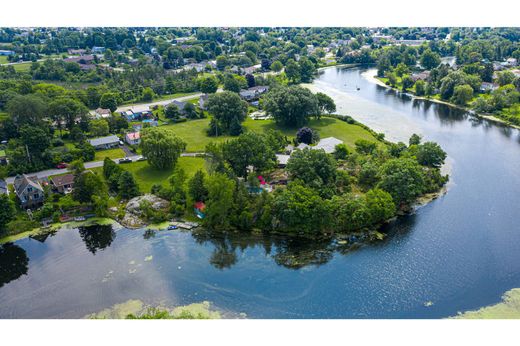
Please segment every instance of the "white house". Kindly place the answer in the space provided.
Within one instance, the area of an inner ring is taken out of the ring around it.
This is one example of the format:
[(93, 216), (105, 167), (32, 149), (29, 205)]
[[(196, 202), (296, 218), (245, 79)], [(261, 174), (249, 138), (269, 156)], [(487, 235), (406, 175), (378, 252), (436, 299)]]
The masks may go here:
[(130, 145), (136, 145), (140, 144), (140, 132), (138, 131), (136, 132), (131, 132), (126, 134), (125, 137), (125, 141)]
[(341, 144), (344, 142), (334, 137), (326, 137), (328, 138), (321, 139), (316, 146), (315, 146), (311, 148), (316, 150), (320, 149), (323, 149), (326, 153), (330, 154), (334, 152), (335, 150), (336, 145)]

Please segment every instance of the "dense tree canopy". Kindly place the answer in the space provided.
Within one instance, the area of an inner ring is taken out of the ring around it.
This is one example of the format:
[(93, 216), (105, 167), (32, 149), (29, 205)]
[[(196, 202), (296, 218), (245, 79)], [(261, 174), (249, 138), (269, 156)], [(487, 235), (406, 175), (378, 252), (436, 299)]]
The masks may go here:
[(168, 131), (164, 131), (158, 128), (154, 127), (152, 128), (147, 128), (142, 131), (141, 138), (141, 145), (142, 153), (147, 159), (149, 164), (156, 169), (166, 169), (174, 167), (181, 153), (186, 149), (186, 143), (173, 133)]
[(276, 122), (286, 126), (300, 126), (305, 124), (312, 115), (319, 116), (318, 102), (316, 96), (307, 89), (297, 86), (291, 86), (289, 87), (279, 87), (271, 89), (263, 98), (263, 106), (267, 113), (273, 116)]

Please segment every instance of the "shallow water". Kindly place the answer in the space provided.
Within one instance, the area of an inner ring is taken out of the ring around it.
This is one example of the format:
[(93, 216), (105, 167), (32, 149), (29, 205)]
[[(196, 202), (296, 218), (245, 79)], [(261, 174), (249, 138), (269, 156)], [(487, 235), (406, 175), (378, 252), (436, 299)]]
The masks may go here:
[(80, 317), (132, 299), (139, 299), (147, 304), (172, 306), (209, 301), (221, 310), (245, 314), (251, 318), (441, 318), (499, 302), (504, 292), (520, 285), (520, 131), (471, 117), (447, 106), (412, 99), (371, 83), (364, 76), (365, 70), (333, 68), (323, 71), (313, 88), (329, 93), (336, 101), (339, 113), (350, 115), (393, 140), (406, 140), (414, 132), (439, 143), (448, 152), (451, 169), (451, 185), (447, 194), (418, 210), (416, 214), (399, 220), (385, 229), (390, 235), (385, 241), (353, 251), (338, 243), (329, 241), (311, 242), (304, 240), (235, 235), (210, 238), (206, 234), (163, 231), (152, 234), (139, 230), (113, 230), (106, 228), (61, 231), (43, 241), (23, 239), (10, 246), (3, 246), (0, 255), (0, 318)]

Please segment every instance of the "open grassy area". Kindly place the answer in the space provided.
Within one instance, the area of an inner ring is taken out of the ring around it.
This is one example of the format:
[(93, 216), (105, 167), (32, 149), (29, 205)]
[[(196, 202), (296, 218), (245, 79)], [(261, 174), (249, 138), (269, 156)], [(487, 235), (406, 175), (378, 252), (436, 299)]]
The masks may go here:
[[(231, 138), (230, 136), (208, 137), (205, 130), (209, 127), (210, 118), (206, 118), (162, 126), (160, 128), (173, 132), (188, 143), (186, 151), (191, 152), (203, 151), (206, 145), (212, 142), (221, 142)], [(376, 141), (372, 134), (360, 126), (349, 124), (334, 118), (323, 117), (319, 120), (312, 119), (307, 126), (312, 128), (318, 130), (321, 138), (331, 137), (335, 137), (342, 140), (350, 147), (354, 147), (354, 142), (359, 139), (364, 139)], [(271, 129), (278, 130), (288, 137), (293, 138), (298, 130), (297, 128), (281, 128), (272, 120), (254, 120), (247, 118), (243, 124), (246, 129), (257, 132), (263, 132)]]
[(24, 63), (20, 63), (14, 64), (12, 65), (17, 72), (29, 72), (32, 64), (32, 62), (22, 62)]
[(122, 158), (126, 156), (124, 151), (122, 149), (118, 148), (113, 148), (115, 149), (100, 150), (95, 152), (95, 157), (94, 161), (99, 161), (104, 160), (105, 157), (108, 157), (112, 159)]
[(227, 136), (213, 137), (207, 136), (206, 131), (209, 126), (210, 118), (203, 119), (191, 120), (190, 121), (162, 126), (159, 128), (173, 132), (187, 143), (186, 152), (195, 152), (204, 151), (206, 145), (213, 141), (220, 142), (230, 138), (232, 138)]
[[(151, 187), (155, 184), (168, 184), (168, 178), (173, 174), (173, 169), (163, 170), (158, 170), (151, 167), (146, 160), (127, 164), (122, 164), (121, 167), (126, 170), (131, 172), (139, 185), (141, 193), (147, 193), (151, 191)], [(197, 170), (201, 169), (205, 169), (205, 162), (203, 158), (191, 157), (180, 157), (177, 164), (180, 167), (184, 170), (188, 178), (194, 175)], [(102, 174), (103, 169), (102, 167), (92, 168), (92, 171)]]
[(0, 56), (0, 64), (5, 64), (9, 62), (8, 59), (8, 57), (6, 56)]

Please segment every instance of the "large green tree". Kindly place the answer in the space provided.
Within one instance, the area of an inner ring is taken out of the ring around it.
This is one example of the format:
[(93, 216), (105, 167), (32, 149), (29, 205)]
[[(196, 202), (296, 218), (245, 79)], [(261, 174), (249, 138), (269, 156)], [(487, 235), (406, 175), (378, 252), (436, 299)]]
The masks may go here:
[(326, 154), (324, 150), (316, 150), (305, 148), (306, 149), (294, 151), (289, 160), (286, 168), (292, 180), (297, 179), (302, 181), (308, 186), (319, 189), (326, 186), (330, 186), (335, 183), (336, 171), (336, 162), (331, 155)]
[(421, 64), (424, 68), (429, 70), (436, 67), (440, 64), (441, 60), (439, 54), (434, 52), (431, 49), (427, 49), (421, 54), (420, 58), (420, 62)]
[(268, 142), (266, 137), (255, 132), (247, 132), (234, 139), (226, 142), (223, 146), (223, 154), (225, 159), (230, 165), (237, 176), (246, 177), (247, 173), (247, 167), (251, 165), (256, 172), (264, 172), (274, 167), (276, 160), (275, 152), (272, 149)]
[(215, 173), (210, 175), (207, 182), (208, 194), (208, 198), (206, 202), (205, 217), (202, 221), (207, 228), (216, 230), (220, 229), (225, 230), (229, 228), (230, 224), (230, 212), (232, 211), (233, 201), (233, 194), (235, 187), (235, 182), (227, 177), (225, 174)]
[(2, 234), (6, 229), (7, 224), (14, 218), (15, 214), (15, 207), (13, 202), (9, 197), (9, 196), (5, 194), (1, 194), (0, 197), (0, 234)]
[(147, 128), (142, 131), (141, 138), (141, 147), (143, 156), (147, 158), (149, 164), (153, 167), (160, 170), (168, 169), (174, 167), (181, 153), (186, 149), (186, 143), (172, 132), (163, 130), (156, 127)]
[[(229, 133), (233, 131), (233, 126), (240, 125), (244, 121), (247, 114), (247, 103), (241, 99), (239, 95), (233, 92), (227, 91), (210, 95), (206, 104), (208, 111), (213, 117), (217, 123), (220, 130), (225, 133)], [(224, 133), (217, 133), (214, 135), (220, 135)]]
[(307, 89), (297, 86), (291, 86), (287, 87), (283, 86), (282, 87), (272, 88), (263, 98), (263, 106), (267, 113), (273, 116), (276, 122), (285, 126), (295, 127), (304, 125), (312, 115), (317, 116), (320, 114), (317, 97)]
[(421, 166), (419, 165), (417, 161), (409, 158), (397, 158), (388, 161), (382, 165), (380, 172), (381, 181), (379, 182), (378, 187), (390, 193), (394, 201), (398, 204), (411, 204), (419, 195), (423, 193), (425, 186), (424, 178)]

